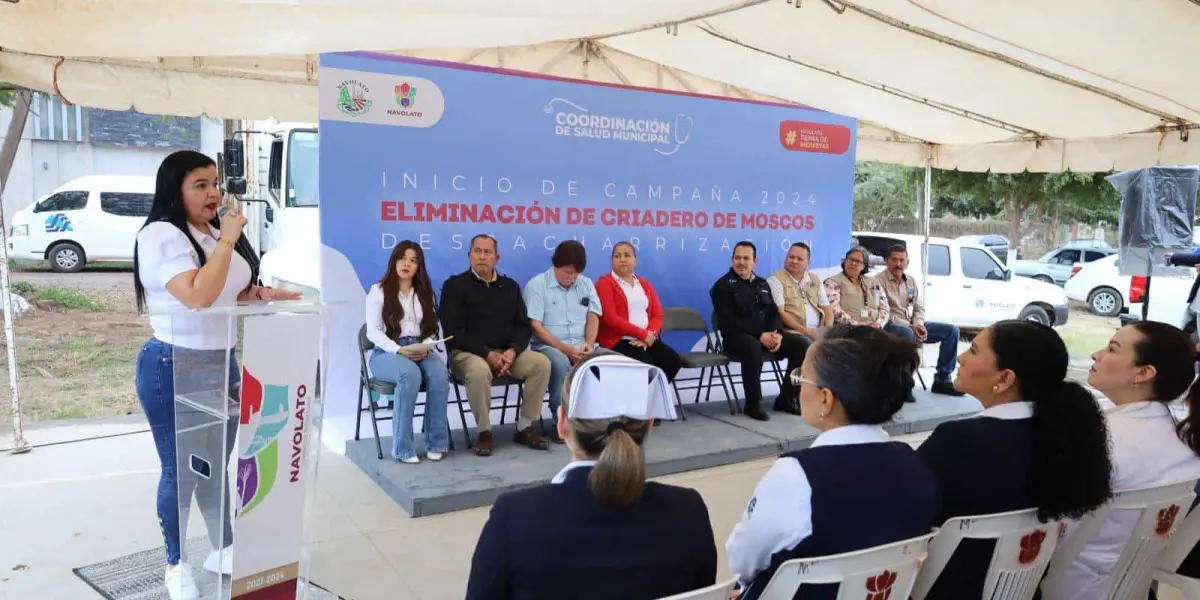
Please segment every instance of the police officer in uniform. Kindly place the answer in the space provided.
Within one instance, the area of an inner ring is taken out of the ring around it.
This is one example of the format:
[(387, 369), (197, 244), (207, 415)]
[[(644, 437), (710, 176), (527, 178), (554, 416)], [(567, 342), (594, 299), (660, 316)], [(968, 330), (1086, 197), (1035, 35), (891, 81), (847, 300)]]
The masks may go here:
[[(725, 352), (740, 363), (746, 401), (744, 411), (747, 416), (760, 421), (769, 420), (769, 416), (760, 406), (762, 397), (760, 375), (765, 354), (771, 353), (788, 361), (787, 368), (788, 373), (800, 366), (811, 341), (802, 336), (784, 334), (782, 321), (774, 301), (768, 281), (753, 273), (757, 263), (756, 246), (748, 241), (741, 241), (734, 248), (731, 270), (720, 278), (709, 290)], [(775, 410), (795, 415), (800, 414), (797, 398), (797, 389), (786, 376), (774, 406)]]

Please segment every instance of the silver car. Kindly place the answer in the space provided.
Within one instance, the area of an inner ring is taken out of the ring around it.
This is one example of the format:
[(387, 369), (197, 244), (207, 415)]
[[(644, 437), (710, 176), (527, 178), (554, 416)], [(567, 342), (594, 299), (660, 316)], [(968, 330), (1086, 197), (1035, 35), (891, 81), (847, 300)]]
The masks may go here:
[(1052, 250), (1036, 260), (1018, 260), (1013, 262), (1011, 267), (1015, 275), (1036, 279), (1044, 282), (1064, 285), (1071, 275), (1072, 269), (1076, 264), (1089, 263), (1103, 258), (1117, 252), (1111, 248), (1082, 248), (1069, 245)]

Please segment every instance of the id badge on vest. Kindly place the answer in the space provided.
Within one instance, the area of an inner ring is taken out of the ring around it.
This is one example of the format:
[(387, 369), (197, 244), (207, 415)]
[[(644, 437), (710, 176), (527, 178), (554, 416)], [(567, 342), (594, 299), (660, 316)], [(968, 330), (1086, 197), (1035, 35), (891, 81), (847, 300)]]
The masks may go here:
[(862, 318), (866, 318), (870, 315), (868, 309), (864, 308), (860, 310), (860, 317)]

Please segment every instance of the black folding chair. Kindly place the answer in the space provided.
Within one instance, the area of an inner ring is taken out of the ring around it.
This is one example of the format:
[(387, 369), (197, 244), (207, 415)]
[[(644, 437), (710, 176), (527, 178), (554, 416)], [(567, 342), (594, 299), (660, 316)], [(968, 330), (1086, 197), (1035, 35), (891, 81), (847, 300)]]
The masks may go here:
[[(366, 333), (366, 324), (359, 329), (358, 340), (360, 363), (360, 376), (358, 406), (356, 420), (355, 441), (360, 440), (362, 412), (369, 412), (377, 447), (378, 457), (381, 461), (384, 458), (378, 424), (382, 421), (393, 421), (395, 410), (395, 384), (370, 377), (367, 357), (376, 346), (369, 340)], [(370, 397), (370, 392), (376, 392), (381, 398), (386, 395), (390, 398), (382, 410)], [(422, 417), (422, 433), (425, 433), (427, 420), (423, 411), (418, 414), (414, 409), (414, 417)], [(447, 428), (450, 450), (454, 449), (452, 433), (447, 420)], [(426, 383), (422, 382), (419, 391), (426, 392)], [(425, 402), (417, 402), (417, 408), (425, 406)], [(366, 402), (364, 407), (364, 395)]]
[[(496, 400), (502, 400), (499, 425), (505, 424), (506, 415), (509, 408), (509, 390), (512, 385), (517, 387), (516, 405), (512, 406), (518, 413), (522, 404), (524, 392), (523, 380), (512, 376), (493, 376), (491, 389), (502, 388), (501, 394), (497, 395), (493, 393), (489, 400), (489, 410), (493, 408), (490, 403)], [(470, 406), (469, 400), (464, 398), (459, 386), (466, 387), (466, 382), (455, 371), (452, 359), (447, 361), (450, 382), (453, 388), (463, 430), (469, 448), (473, 448), (473, 442), (466, 421), (466, 413), (473, 410)], [(544, 419), (539, 412), (539, 426), (543, 435), (547, 434)]]
[[(669, 307), (664, 309), (663, 334), (673, 331), (682, 332), (704, 332), (705, 351), (696, 351), (680, 352), (681, 366), (687, 369), (700, 369), (699, 377), (681, 378), (677, 377), (673, 383), (681, 418), (687, 420), (682, 405), (681, 390), (696, 390), (695, 404), (700, 402), (701, 389), (705, 391), (705, 403), (710, 401), (714, 375), (719, 379), (732, 415), (736, 414), (737, 396), (731, 381), (728, 387), (726, 377), (719, 369), (724, 368), (728, 370), (730, 362), (729, 357), (716, 351), (712, 334), (700, 313), (688, 307)], [(679, 387), (681, 381), (685, 382), (696, 381), (696, 386)], [(708, 382), (703, 381), (707, 370)]]
[[(771, 378), (762, 378), (762, 372), (759, 373), (761, 383), (768, 383), (773, 382), (780, 386), (783, 386), (784, 378), (783, 368), (780, 363), (784, 359), (776, 354), (763, 349), (763, 363), (771, 365)], [(730, 359), (730, 362), (740, 362), (739, 357), (724, 348), (716, 312), (710, 313), (713, 326), (714, 342), (715, 351), (719, 352)], [(736, 379), (728, 365), (725, 365), (724, 370), (730, 382), (730, 386), (734, 387), (737, 383), (741, 383), (741, 379)], [(738, 410), (743, 410), (739, 399), (735, 399)], [(746, 373), (739, 373), (736, 377), (740, 378), (745, 377)]]

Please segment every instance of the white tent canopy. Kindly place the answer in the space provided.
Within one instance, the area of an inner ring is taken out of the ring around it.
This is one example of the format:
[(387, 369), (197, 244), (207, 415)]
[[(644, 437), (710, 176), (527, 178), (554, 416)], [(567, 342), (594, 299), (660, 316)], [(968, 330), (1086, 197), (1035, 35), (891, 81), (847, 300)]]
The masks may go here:
[(316, 55), (323, 52), (369, 50), (654, 88), (796, 103), (860, 118), (859, 159), (888, 162), (982, 171), (1102, 171), (1154, 165), (1200, 163), (1200, 139), (1188, 142), (1188, 132), (1200, 124), (1200, 69), (1191, 59), (1200, 55), (1200, 0), (1112, 0), (1108, 2), (1024, 0), (987, 3), (965, 0), (611, 0), (601, 3), (572, 0), (108, 0), (0, 1), (0, 80), (58, 94), (71, 103), (165, 114), (316, 121)]

